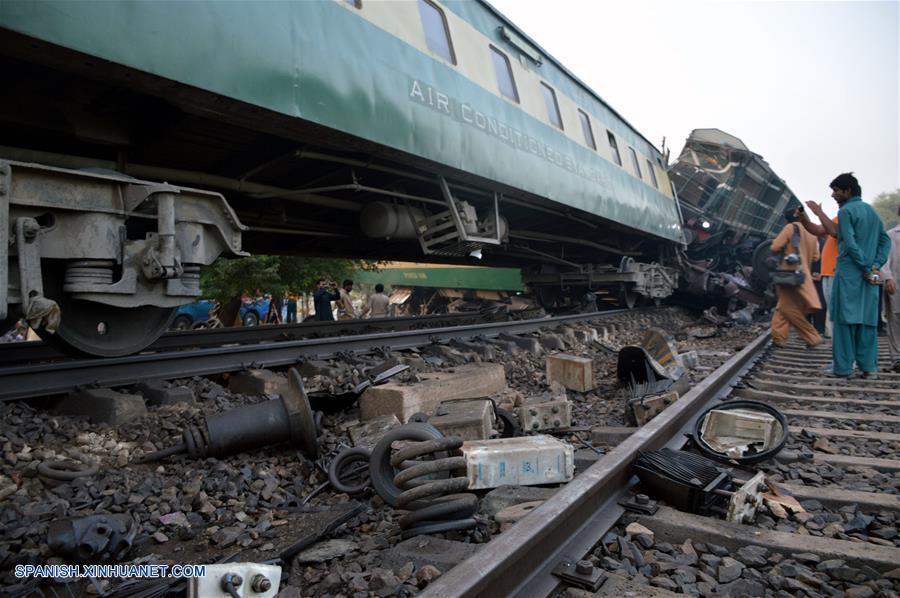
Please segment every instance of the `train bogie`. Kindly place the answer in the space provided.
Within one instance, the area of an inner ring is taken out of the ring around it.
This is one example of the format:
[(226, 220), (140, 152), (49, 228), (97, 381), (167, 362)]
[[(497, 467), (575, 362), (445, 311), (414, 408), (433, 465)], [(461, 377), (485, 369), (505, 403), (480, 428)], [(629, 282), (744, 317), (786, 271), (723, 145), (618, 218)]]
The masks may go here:
[(236, 256), (247, 255), (241, 249), (241, 223), (220, 194), (171, 185), (144, 181), (114, 173), (85, 172), (12, 161), (0, 161), (0, 236), (0, 299), (0, 321), (13, 316), (25, 318), (49, 342), (70, 350), (97, 355), (119, 355), (141, 350), (164, 330), (175, 308), (200, 296), (200, 268), (213, 262), (219, 255)]

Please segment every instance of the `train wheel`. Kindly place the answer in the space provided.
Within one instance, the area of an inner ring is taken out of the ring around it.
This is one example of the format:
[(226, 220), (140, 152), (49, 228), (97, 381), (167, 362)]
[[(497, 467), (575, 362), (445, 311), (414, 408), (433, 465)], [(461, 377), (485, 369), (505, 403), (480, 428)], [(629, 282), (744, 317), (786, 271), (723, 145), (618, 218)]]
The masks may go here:
[(632, 285), (628, 284), (621, 284), (619, 291), (619, 305), (624, 308), (633, 309), (637, 302), (638, 294)]
[(64, 268), (49, 266), (44, 260), (44, 294), (58, 303), (61, 311), (61, 323), (56, 332), (51, 333), (42, 328), (37, 331), (43, 341), (68, 355), (114, 357), (137, 353), (151, 344), (168, 328), (177, 308), (164, 308), (149, 306), (126, 308), (115, 307), (93, 302), (74, 299), (62, 291), (62, 282), (64, 278)]

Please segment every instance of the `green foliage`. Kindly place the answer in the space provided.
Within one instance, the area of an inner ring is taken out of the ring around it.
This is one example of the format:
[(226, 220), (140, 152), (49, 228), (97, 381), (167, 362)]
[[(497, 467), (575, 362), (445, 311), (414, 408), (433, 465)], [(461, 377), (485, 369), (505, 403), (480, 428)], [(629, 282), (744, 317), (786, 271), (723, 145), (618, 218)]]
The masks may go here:
[(201, 276), (201, 286), (204, 298), (216, 299), (224, 303), (246, 291), (252, 294), (257, 290), (275, 295), (289, 291), (294, 292), (314, 291), (317, 279), (322, 277), (334, 280), (339, 284), (343, 278), (348, 277), (356, 270), (377, 270), (378, 263), (364, 260), (359, 260), (286, 256), (255, 255), (247, 258), (233, 259), (220, 258), (210, 266), (203, 269)]
[(882, 221), (887, 231), (897, 225), (900, 220), (898, 217), (898, 206), (900, 206), (900, 187), (892, 192), (885, 192), (881, 193), (873, 200), (872, 205)]

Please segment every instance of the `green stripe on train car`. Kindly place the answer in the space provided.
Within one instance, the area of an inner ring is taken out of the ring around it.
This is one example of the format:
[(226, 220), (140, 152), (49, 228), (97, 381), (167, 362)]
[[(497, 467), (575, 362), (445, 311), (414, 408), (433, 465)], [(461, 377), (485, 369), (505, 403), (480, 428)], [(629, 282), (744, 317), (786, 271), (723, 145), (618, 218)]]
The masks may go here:
[(679, 242), (683, 240), (675, 202), (556, 130), (466, 79), (449, 66), (421, 52), (332, 1), (310, 2), (10, 2), (0, 2), (0, 27), (297, 118), (301, 118), (541, 196), (660, 238)]
[(435, 288), (470, 289), (500, 291), (524, 291), (520, 270), (509, 268), (493, 268), (487, 267), (467, 268), (440, 267), (442, 268), (388, 268), (378, 271), (358, 271), (353, 274), (353, 281), (360, 283), (373, 284), (382, 283), (385, 287), (412, 286)]

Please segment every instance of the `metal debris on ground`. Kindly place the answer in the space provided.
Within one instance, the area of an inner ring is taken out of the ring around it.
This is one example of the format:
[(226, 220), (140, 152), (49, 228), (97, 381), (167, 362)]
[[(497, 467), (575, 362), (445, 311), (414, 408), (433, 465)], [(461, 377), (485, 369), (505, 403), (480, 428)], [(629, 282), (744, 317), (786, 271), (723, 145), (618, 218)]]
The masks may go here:
[(724, 410), (716, 409), (709, 412), (703, 420), (700, 437), (710, 448), (729, 457), (741, 457), (752, 449), (756, 452), (771, 449), (779, 439), (781, 432), (780, 427), (775, 417), (765, 413), (744, 409)]
[(99, 470), (99, 464), (95, 462), (81, 462), (69, 460), (47, 460), (38, 465), (37, 472), (41, 480), (48, 486), (54, 486), (71, 482), (80, 478), (94, 476)]
[(665, 501), (679, 510), (701, 514), (717, 513), (725, 515), (729, 495), (722, 495), (731, 487), (732, 475), (731, 471), (706, 458), (687, 452), (664, 448), (660, 450), (641, 454), (635, 464), (636, 472), (642, 484), (652, 495)]
[(328, 478), (333, 488), (339, 492), (343, 492), (352, 496), (363, 493), (370, 487), (369, 464), (371, 451), (367, 446), (343, 449), (331, 462), (328, 469)]
[[(410, 423), (392, 430), (384, 436), (374, 448), (370, 462), (370, 474), (374, 488), (389, 505), (410, 511), (399, 520), (403, 537), (474, 528), (477, 523), (473, 516), (479, 505), (476, 495), (463, 492), (468, 488), (468, 480), (463, 477), (450, 477), (452, 471), (466, 468), (466, 459), (457, 452), (464, 442), (458, 437), (444, 437), (438, 429), (427, 423)], [(394, 443), (402, 443), (402, 447), (395, 452)]]
[(137, 522), (128, 514), (97, 514), (80, 518), (57, 521), (50, 524), (47, 536), (47, 543), (52, 554), (81, 562), (97, 560), (107, 560), (116, 561), (122, 559), (131, 547), (138, 529)]
[(206, 565), (203, 576), (194, 577), (189, 580), (187, 598), (203, 598), (222, 595), (237, 596), (241, 598), (273, 598), (278, 592), (280, 584), (282, 567), (276, 565), (241, 562), (222, 564)]
[(518, 408), (518, 414), (522, 429), (531, 432), (571, 427), (572, 413), (572, 404), (563, 396), (559, 398), (548, 400), (528, 400)]
[(318, 454), (317, 430), (314, 417), (300, 375), (293, 367), (289, 373), (289, 388), (282, 396), (259, 403), (206, 417), (200, 426), (190, 426), (183, 431), (183, 442), (176, 446), (143, 456), (138, 462), (149, 462), (184, 452), (195, 458), (220, 457), (290, 441), (312, 458)]
[(706, 456), (725, 461), (747, 464), (753, 464), (773, 457), (784, 447), (789, 435), (787, 418), (774, 407), (764, 402), (752, 400), (731, 400), (706, 410), (697, 417), (694, 427), (692, 438), (697, 448)]
[(730, 497), (726, 517), (727, 521), (738, 523), (750, 523), (755, 520), (756, 512), (763, 504), (763, 496), (768, 487), (766, 483), (766, 475), (762, 472), (758, 472), (751, 479), (744, 482)]

